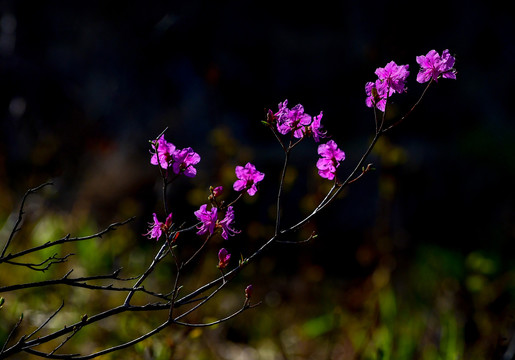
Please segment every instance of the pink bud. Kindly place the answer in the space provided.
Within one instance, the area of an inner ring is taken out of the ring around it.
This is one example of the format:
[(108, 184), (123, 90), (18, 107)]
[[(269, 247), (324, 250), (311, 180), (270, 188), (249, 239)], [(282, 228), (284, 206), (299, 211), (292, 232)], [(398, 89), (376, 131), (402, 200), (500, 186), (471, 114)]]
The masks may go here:
[(221, 195), (223, 191), (223, 187), (221, 186), (217, 186), (219, 187), (215, 187), (212, 191), (213, 196), (216, 197), (220, 196)]
[(221, 248), (218, 254), (219, 261), (218, 268), (223, 269), (229, 264), (230, 258), (231, 256), (225, 248)]
[(252, 285), (248, 285), (245, 289), (245, 295), (247, 299), (250, 299), (251, 295), (252, 295), (253, 287)]

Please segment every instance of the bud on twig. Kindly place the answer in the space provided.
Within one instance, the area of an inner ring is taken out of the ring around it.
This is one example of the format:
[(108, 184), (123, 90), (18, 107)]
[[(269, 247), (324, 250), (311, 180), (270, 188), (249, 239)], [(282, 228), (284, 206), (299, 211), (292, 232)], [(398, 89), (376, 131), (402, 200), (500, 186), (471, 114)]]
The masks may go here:
[(253, 286), (252, 285), (248, 285), (245, 289), (245, 294), (247, 302), (249, 300), (250, 300), (253, 290)]

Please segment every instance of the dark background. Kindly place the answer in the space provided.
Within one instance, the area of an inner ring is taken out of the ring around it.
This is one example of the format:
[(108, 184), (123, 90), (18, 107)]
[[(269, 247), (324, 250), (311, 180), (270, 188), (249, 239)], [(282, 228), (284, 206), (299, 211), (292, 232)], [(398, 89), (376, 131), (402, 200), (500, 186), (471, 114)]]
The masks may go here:
[[(408, 120), (389, 134), (387, 143), (369, 159), (379, 169), (351, 187), (344, 198), (314, 222), (323, 239), (307, 248), (295, 249), (305, 256), (287, 263), (299, 267), (308, 255), (331, 275), (351, 277), (370, 264), (355, 255), (363, 244), (380, 252), (377, 236), (388, 236), (388, 249), (394, 249), (398, 262), (408, 261), (419, 244), (434, 244), (466, 254), (477, 249), (496, 255), (507, 268), (513, 264), (510, 248), (514, 240), (514, 124), (511, 116), (514, 46), (513, 13), (491, 2), (475, 1), (434, 4), (411, 2), (321, 2), (290, 5), (275, 2), (231, 1), (210, 2), (190, 1), (114, 2), (0, 1), (0, 183), (3, 215), (12, 210), (26, 189), (53, 178), (58, 195), (52, 205), (74, 212), (81, 209), (105, 225), (124, 214), (139, 216), (134, 228), (141, 232), (160, 200), (155, 169), (149, 166), (148, 141), (168, 127), (166, 138), (179, 147), (191, 146), (202, 156), (197, 179), (177, 183), (189, 191), (171, 190), (175, 201), (189, 211), (198, 207), (202, 200), (182, 195), (227, 179), (221, 168), (251, 161), (268, 174), (260, 189), (262, 205), (251, 219), (242, 214), (238, 223), (254, 220), (269, 222), (268, 207), (273, 201), (283, 154), (270, 132), (260, 124), (267, 108), (275, 109), (286, 98), (291, 105), (301, 103), (312, 116), (324, 111), (323, 125), (348, 156), (339, 170), (343, 178), (363, 153), (374, 130), (373, 112), (365, 106), (364, 83), (374, 80), (374, 70), (392, 60), (411, 66), (407, 94), (395, 95), (392, 117), (406, 112), (424, 89), (415, 81), (418, 65), (414, 58), (434, 49), (440, 53), (447, 48), (456, 58), (457, 80), (442, 80), (434, 86)], [(291, 223), (302, 215), (294, 203), (326, 180), (315, 181), (316, 146), (310, 142), (297, 148), (292, 160), (300, 186), (290, 188), (284, 222)]]

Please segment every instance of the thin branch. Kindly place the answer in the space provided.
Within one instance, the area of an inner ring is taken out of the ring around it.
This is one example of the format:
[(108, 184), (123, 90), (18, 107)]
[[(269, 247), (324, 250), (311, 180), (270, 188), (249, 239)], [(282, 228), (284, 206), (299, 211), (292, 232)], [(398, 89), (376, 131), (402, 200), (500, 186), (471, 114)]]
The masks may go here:
[(43, 261), (39, 263), (25, 263), (10, 261), (11, 260), (4, 261), (7, 263), (13, 265), (19, 266), (23, 266), (35, 271), (39, 271), (44, 272), (50, 268), (53, 264), (62, 263), (67, 261), (67, 258), (74, 255), (73, 253), (68, 254), (63, 257), (57, 257), (57, 253)]
[(284, 184), (284, 181), (287, 169), (291, 147), (290, 147), (285, 150), (285, 157), (282, 171), (279, 186), (276, 205), (276, 219), (275, 230), (274, 234), (277, 236), (279, 232), (280, 227), (281, 207), (281, 197)]
[(14, 235), (19, 229), (18, 227), (22, 220), (24, 212), (23, 210), (24, 208), (25, 202), (29, 195), (35, 192), (48, 185), (53, 185), (53, 183), (51, 182), (46, 182), (34, 188), (30, 189), (24, 194), (20, 207), (18, 214), (18, 218), (2, 251), (0, 258), (1, 259), (3, 258), (14, 236)]
[[(14, 334), (18, 328), (20, 326), (23, 319), (23, 315), (22, 313), (19, 319), (7, 337), (0, 352), (0, 356), (4, 353), (5, 349), (11, 338)], [(22, 342), (23, 341), (25, 337), (23, 335), (22, 337), (19, 341), (15, 346)]]
[(178, 321), (174, 321), (174, 323), (180, 325), (190, 327), (208, 327), (219, 324), (223, 322), (225, 322), (237, 316), (247, 309), (253, 308), (258, 306), (262, 303), (261, 302), (253, 305), (248, 305), (247, 303), (243, 304), (245, 305), (237, 311), (232, 314), (228, 316), (212, 322), (206, 323), (187, 323)]
[(39, 331), (47, 325), (61, 310), (64, 306), (64, 301), (63, 301), (59, 308), (50, 316), (48, 317), (46, 321), (45, 321), (35, 330), (26, 337), (26, 340), (30, 339), (33, 336)]
[(200, 247), (201, 248), (197, 249), (195, 253), (185, 262), (181, 264), (180, 269), (181, 269), (189, 264), (200, 252), (205, 246), (210, 239), (212, 238), (213, 234), (213, 232), (206, 237), (206, 239)]
[(144, 273), (139, 278), (137, 282), (133, 285), (133, 289), (130, 291), (125, 300), (124, 305), (124, 306), (128, 306), (130, 305), (130, 301), (137, 290), (146, 278), (152, 273), (154, 269), (163, 257), (161, 256), (164, 252), (168, 250), (167, 246), (169, 242), (165, 241), (149, 266)]
[(21, 351), (26, 351), (31, 348), (48, 342), (73, 332), (74, 328), (89, 325), (110, 317), (116, 315), (126, 312), (155, 311), (160, 311), (169, 309), (169, 303), (149, 303), (141, 306), (130, 306), (121, 305), (110, 309), (98, 314), (89, 317), (86, 321), (82, 320), (74, 324), (65, 327), (50, 334), (28, 341), (24, 341), (24, 337), (15, 345), (8, 348), (0, 353), (0, 359), (3, 359)]
[(432, 83), (433, 83), (433, 79), (431, 78), (424, 90), (419, 98), (411, 108), (404, 116), (394, 123), (388, 127), (386, 128), (381, 130), (382, 132), (386, 132), (390, 130), (394, 127), (398, 125), (406, 119), (413, 111), (418, 105), (421, 101), (424, 96)]
[(126, 224), (135, 219), (135, 217), (132, 217), (124, 221), (111, 224), (106, 228), (98, 233), (81, 237), (70, 237), (70, 234), (68, 234), (64, 237), (60, 239), (54, 241), (50, 241), (42, 245), (27, 249), (14, 254), (9, 254), (0, 258), (0, 263), (9, 261), (9, 260), (23, 256), (27, 254), (42, 250), (47, 248), (65, 243), (72, 242), (82, 241), (91, 239), (96, 238), (101, 238), (105, 234), (111, 231), (116, 229), (118, 226), (122, 226)]
[(23, 289), (59, 285), (64, 285), (89, 289), (94, 290), (114, 291), (123, 292), (128, 292), (137, 291), (166, 300), (170, 299), (165, 295), (146, 290), (144, 287), (116, 287), (112, 284), (104, 285), (100, 285), (88, 284), (87, 281), (108, 279), (120, 281), (129, 281), (137, 278), (120, 278), (117, 276), (121, 269), (121, 268), (110, 274), (76, 278), (68, 278), (69, 274), (74, 270), (72, 268), (66, 275), (59, 279), (41, 281), (30, 283), (17, 284), (8, 286), (0, 287), (0, 293), (3, 293)]

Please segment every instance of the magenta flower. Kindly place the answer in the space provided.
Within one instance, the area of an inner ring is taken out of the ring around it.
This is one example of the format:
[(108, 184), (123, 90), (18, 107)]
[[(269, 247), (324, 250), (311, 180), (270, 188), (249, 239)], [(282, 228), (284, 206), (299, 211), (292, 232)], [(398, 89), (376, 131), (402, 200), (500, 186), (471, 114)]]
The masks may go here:
[[(367, 82), (365, 86), (366, 96), (367, 94), (366, 103), (367, 107), (372, 107), (376, 106), (380, 110), (384, 112), (386, 107), (387, 96), (386, 95), (385, 88), (381, 86), (381, 80), (376, 80), (376, 82)], [(379, 83), (379, 89), (378, 85)]]
[(409, 74), (409, 65), (397, 65), (394, 61), (390, 61), (384, 68), (376, 68), (375, 74), (379, 77), (375, 82), (367, 82), (365, 86), (366, 96), (367, 94), (366, 103), (368, 107), (375, 107), (384, 112), (386, 107), (387, 99), (395, 93), (400, 93), (406, 91), (405, 84), (407, 78)]
[(257, 192), (257, 188), (256, 184), (264, 179), (265, 174), (257, 171), (254, 165), (250, 163), (246, 163), (245, 167), (240, 166), (236, 166), (235, 173), (238, 179), (234, 182), (233, 187), (235, 191), (240, 191), (247, 190), (248, 195), (253, 196)]
[(220, 221), (219, 222), (217, 226), (221, 227), (222, 231), (221, 237), (222, 236), (226, 241), (228, 238), (228, 236), (233, 236), (238, 233), (240, 233), (240, 231), (233, 228), (232, 229), (232, 224), (234, 221), (234, 211), (232, 206), (228, 206), (225, 217)]
[(225, 248), (221, 248), (219, 251), (218, 256), (219, 261), (218, 266), (219, 269), (223, 269), (228, 266), (231, 256), (231, 255)]
[(331, 180), (335, 179), (336, 169), (345, 158), (345, 153), (339, 149), (336, 143), (332, 140), (324, 144), (319, 145), (318, 149), (318, 153), (321, 157), (317, 162), (316, 166), (317, 166), (319, 175), (324, 178)]
[(275, 118), (278, 122), (282, 122), (284, 121), (283, 118), (288, 117), (290, 111), (287, 106), (288, 104), (288, 100), (286, 99), (285, 101), (278, 104), (278, 112), (277, 112), (274, 114), (273, 114)]
[(422, 55), (416, 57), (416, 61), (422, 67), (417, 75), (417, 81), (420, 83), (425, 83), (431, 79), (437, 81), (440, 76), (444, 78), (456, 79), (456, 71), (453, 67), (456, 59), (450, 55), (449, 50), (444, 50), (441, 57), (435, 50), (430, 50), (426, 56)]
[(318, 143), (320, 140), (320, 138), (326, 137), (326, 131), (322, 130), (321, 120), (323, 115), (323, 114), (322, 110), (319, 115), (314, 117), (313, 116), (313, 120), (311, 124), (308, 128), (308, 134), (312, 134), (314, 141)]
[(176, 149), (175, 145), (166, 141), (163, 134), (157, 141), (157, 149), (153, 145), (153, 151), (150, 163), (154, 165), (159, 165), (166, 170), (170, 165), (173, 160), (173, 155)]
[(293, 131), (293, 136), (298, 139), (302, 138), (306, 135), (312, 135), (316, 142), (319, 142), (321, 137), (325, 137), (325, 131), (322, 131), (321, 120), (323, 114), (321, 113), (313, 118), (308, 114), (304, 112), (304, 107), (300, 104), (296, 105), (290, 110), (287, 106), (289, 100), (286, 100), (278, 105), (279, 109), (275, 114), (269, 109), (266, 122), (270, 123), (276, 120), (277, 129), (281, 134), (285, 135)]
[(143, 235), (148, 236), (149, 239), (155, 238), (157, 242), (158, 241), (162, 234), (168, 230), (172, 225), (172, 213), (169, 214), (166, 219), (164, 223), (160, 222), (157, 217), (155, 213), (153, 213), (153, 222), (149, 223), (150, 228), (148, 232)]
[(290, 111), (286, 108), (282, 108), (282, 115), (278, 117), (277, 128), (280, 133), (284, 135), (292, 131), (294, 132), (294, 138), (302, 138), (304, 133), (304, 127), (310, 125), (312, 120), (310, 115), (304, 113), (304, 107), (300, 104), (296, 104)]
[(213, 207), (209, 212), (207, 209), (207, 204), (202, 204), (200, 209), (194, 212), (195, 216), (203, 223), (196, 228), (200, 230), (196, 233), (199, 235), (202, 235), (207, 232), (209, 232), (209, 234), (213, 234), (216, 225), (217, 219), (217, 208)]
[(181, 150), (176, 150), (173, 154), (173, 163), (172, 167), (175, 174), (183, 173), (186, 177), (194, 177), (198, 171), (192, 166), (200, 162), (200, 157), (197, 153), (196, 154), (190, 146)]

